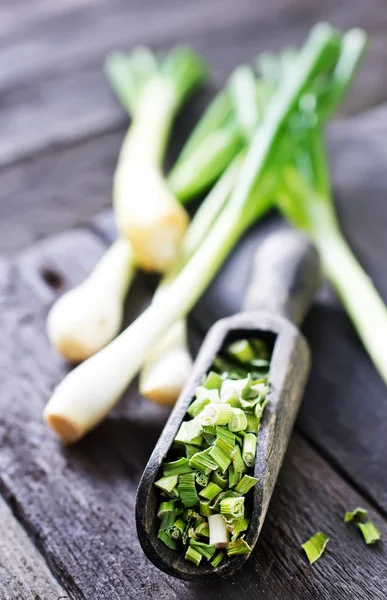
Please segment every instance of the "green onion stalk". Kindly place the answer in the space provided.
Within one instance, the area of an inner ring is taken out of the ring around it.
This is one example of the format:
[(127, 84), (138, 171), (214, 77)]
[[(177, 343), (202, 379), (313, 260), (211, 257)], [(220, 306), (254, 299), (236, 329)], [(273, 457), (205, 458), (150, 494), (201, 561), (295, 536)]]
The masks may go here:
[(284, 170), (285, 189), (279, 196), (279, 205), (284, 215), (296, 226), (309, 235), (319, 251), (325, 273), (337, 292), (367, 351), (384, 381), (387, 383), (387, 354), (386, 350), (387, 328), (387, 310), (372, 281), (364, 271), (349, 247), (341, 231), (335, 211), (330, 187), (327, 160), (322, 135), (318, 129), (310, 133), (308, 155), (311, 159), (313, 171), (302, 178), (299, 170), (290, 166)]
[(278, 177), (270, 165), (276, 150), (281, 142), (288, 119), (293, 113), (305, 91), (320, 74), (322, 69), (330, 69), (337, 58), (338, 48), (337, 34), (327, 25), (320, 25), (313, 29), (303, 48), (299, 53), (293, 67), (279, 86), (268, 106), (261, 124), (254, 135), (228, 203), (219, 215), (206, 238), (174, 280), (170, 283), (168, 292), (155, 301), (124, 331), (104, 348), (68, 374), (54, 392), (44, 411), (45, 420), (67, 442), (74, 442), (99, 423), (115, 405), (144, 362), (147, 356), (157, 342), (177, 320), (183, 318), (192, 308), (210, 283), (241, 236), (271, 205)]
[(177, 47), (165, 56), (159, 57), (146, 48), (140, 48), (129, 54), (116, 53), (111, 55), (106, 62), (106, 71), (110, 81), (119, 98), (132, 117), (131, 123), (122, 145), (113, 183), (113, 201), (118, 232), (131, 243), (136, 264), (147, 271), (163, 272), (169, 268), (173, 261), (188, 224), (188, 216), (169, 188), (162, 171), (162, 166), (167, 142), (175, 116), (183, 104), (205, 77), (207, 69), (202, 60), (188, 47)]

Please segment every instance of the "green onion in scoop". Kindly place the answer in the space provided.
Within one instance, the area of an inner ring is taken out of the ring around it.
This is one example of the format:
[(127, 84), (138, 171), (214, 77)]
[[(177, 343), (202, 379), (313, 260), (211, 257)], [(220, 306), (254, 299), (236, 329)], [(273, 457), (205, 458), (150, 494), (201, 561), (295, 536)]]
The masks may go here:
[(306, 554), (310, 564), (312, 564), (321, 557), (329, 540), (329, 539), (323, 532), (318, 532), (309, 539), (309, 540), (302, 544), (302, 547)]

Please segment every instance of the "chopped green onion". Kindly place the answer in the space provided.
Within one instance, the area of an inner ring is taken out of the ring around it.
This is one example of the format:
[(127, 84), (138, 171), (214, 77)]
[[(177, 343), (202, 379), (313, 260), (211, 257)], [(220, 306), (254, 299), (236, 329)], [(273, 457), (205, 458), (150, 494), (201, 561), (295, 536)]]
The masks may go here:
[(227, 486), (228, 480), (227, 475), (218, 469), (213, 472), (211, 480), (216, 484), (222, 489), (224, 490)]
[(238, 497), (234, 498), (226, 498), (220, 501), (220, 511), (221, 513), (230, 517), (238, 519), (244, 516), (244, 497)]
[(200, 563), (203, 555), (190, 545), (189, 545), (186, 552), (185, 557), (185, 559), (192, 562), (198, 567)]
[(161, 503), (158, 510), (157, 515), (160, 520), (164, 515), (165, 513), (173, 511), (175, 508), (175, 500), (169, 500), (171, 501), (166, 501)]
[(233, 489), (237, 485), (241, 478), (241, 473), (240, 471), (236, 471), (232, 465), (228, 468), (229, 484), (229, 488)]
[(209, 540), (211, 545), (215, 546), (217, 548), (223, 548), (228, 544), (229, 540), (229, 533), (227, 529), (225, 520), (222, 514), (213, 514), (208, 517), (210, 536)]
[(226, 425), (228, 421), (232, 414), (232, 407), (227, 404), (208, 404), (203, 410), (197, 417), (198, 421), (201, 425)]
[(202, 542), (194, 540), (190, 540), (190, 546), (199, 552), (206, 560), (210, 560), (213, 556), (216, 550), (215, 546)]
[(174, 509), (175, 510), (165, 512), (162, 517), (162, 518), (159, 530), (165, 530), (169, 532), (174, 525), (176, 518), (176, 510)]
[(232, 414), (228, 422), (228, 427), (231, 432), (236, 432), (245, 430), (248, 424), (248, 415), (242, 410), (238, 408), (232, 408)]
[(172, 491), (176, 486), (178, 482), (178, 477), (177, 475), (173, 475), (171, 476), (163, 477), (156, 481), (154, 485), (164, 491), (168, 493), (172, 492)]
[(258, 479), (254, 477), (245, 474), (236, 487), (236, 491), (245, 494), (258, 482)]
[(211, 506), (212, 509), (216, 511), (220, 512), (220, 505), (221, 501), (227, 498), (233, 498), (240, 497), (240, 494), (236, 492), (233, 490), (226, 490), (219, 494), (219, 495), (215, 500)]
[(178, 489), (182, 503), (187, 507), (190, 507), (195, 505), (200, 501), (196, 492), (195, 481), (195, 473), (187, 473), (179, 476)]
[(229, 345), (226, 349), (227, 353), (233, 358), (243, 363), (247, 363), (247, 364), (255, 358), (255, 352), (248, 340), (239, 340)]
[(209, 452), (210, 456), (212, 457), (219, 467), (222, 472), (226, 471), (231, 462), (231, 455), (234, 448), (227, 442), (221, 438), (217, 438), (214, 444), (211, 448)]
[(217, 389), (209, 389), (202, 385), (197, 387), (196, 390), (195, 394), (197, 399), (201, 400), (202, 399), (208, 399), (211, 403), (215, 403), (215, 404), (220, 402), (220, 397), (219, 390)]
[(254, 433), (257, 434), (259, 425), (259, 419), (256, 415), (255, 413), (246, 413), (247, 421), (247, 423), (246, 432), (250, 433)]
[(199, 503), (199, 510), (201, 515), (205, 517), (207, 517), (213, 514), (213, 512), (210, 506), (211, 504), (211, 500), (200, 500)]
[(222, 376), (217, 373), (213, 371), (210, 371), (207, 376), (205, 380), (202, 384), (202, 386), (210, 390), (217, 389), (215, 390), (220, 390), (223, 382), (223, 380)]
[(232, 446), (235, 446), (235, 435), (229, 430), (217, 425), (216, 428), (216, 436), (223, 439), (227, 442)]
[(194, 445), (190, 444), (183, 444), (185, 445), (186, 457), (187, 459), (191, 459), (193, 455), (197, 453), (198, 451), (198, 447)]
[(189, 443), (193, 445), (201, 445), (202, 438), (201, 434), (202, 432), (202, 428), (200, 423), (196, 418), (191, 420), (182, 422), (174, 441), (179, 442), (184, 444)]
[(244, 436), (243, 443), (242, 456), (243, 460), (247, 467), (253, 467), (255, 463), (255, 459), (256, 451), (257, 440), (256, 436), (252, 433), (248, 433)]
[(367, 545), (372, 544), (380, 540), (381, 534), (372, 521), (368, 520), (366, 523), (358, 522), (357, 525), (361, 531), (365, 541)]
[(309, 539), (309, 540), (302, 544), (302, 547), (306, 554), (310, 564), (313, 564), (316, 560), (320, 558), (324, 551), (329, 539), (323, 532), (318, 532)]
[(164, 530), (160, 530), (162, 531), (159, 531), (157, 537), (167, 546), (172, 549), (176, 550), (177, 548), (177, 544), (175, 540)]
[(232, 556), (240, 554), (247, 554), (249, 553), (253, 550), (243, 538), (238, 538), (238, 539), (227, 544), (226, 548), (227, 554), (228, 556)]
[(213, 500), (218, 494), (222, 492), (222, 488), (220, 487), (216, 484), (212, 482), (210, 482), (206, 487), (199, 492), (199, 496), (201, 496), (209, 500)]
[(211, 565), (215, 568), (218, 566), (223, 559), (224, 557), (224, 555), (222, 551), (220, 551), (216, 553), (214, 557), (211, 561)]
[(200, 487), (206, 487), (208, 484), (209, 479), (207, 474), (205, 474), (199, 471), (198, 470), (195, 474), (195, 478), (196, 484)]
[(241, 518), (237, 520), (236, 520), (234, 524), (232, 529), (232, 533), (231, 537), (232, 541), (235, 541), (241, 533), (247, 530), (250, 522), (248, 518), (244, 517)]
[(207, 475), (218, 468), (218, 464), (212, 456), (211, 453), (211, 448), (206, 449), (193, 455), (189, 462), (190, 466), (195, 470), (199, 471), (204, 474)]
[(353, 510), (354, 511), (346, 512), (344, 518), (344, 522), (349, 522), (353, 520), (362, 520), (366, 516), (368, 511), (366, 509), (359, 507), (358, 507)]
[(204, 407), (210, 403), (210, 399), (208, 398), (199, 398), (195, 400), (191, 403), (191, 404), (187, 410), (187, 412), (190, 416), (194, 418), (195, 417), (204, 409)]
[(265, 408), (268, 403), (268, 399), (267, 398), (260, 404), (256, 404), (255, 409), (254, 408), (256, 417), (260, 420), (262, 418), (264, 411)]
[(245, 462), (244, 464), (239, 446), (236, 446), (231, 455), (232, 464), (234, 469), (236, 473), (242, 474), (246, 469)]
[(204, 521), (200, 523), (195, 530), (196, 535), (204, 537), (209, 538), (209, 530), (208, 521)]
[(183, 457), (178, 460), (171, 462), (163, 463), (163, 475), (166, 477), (172, 475), (178, 475), (191, 472), (192, 470), (189, 464), (189, 460)]

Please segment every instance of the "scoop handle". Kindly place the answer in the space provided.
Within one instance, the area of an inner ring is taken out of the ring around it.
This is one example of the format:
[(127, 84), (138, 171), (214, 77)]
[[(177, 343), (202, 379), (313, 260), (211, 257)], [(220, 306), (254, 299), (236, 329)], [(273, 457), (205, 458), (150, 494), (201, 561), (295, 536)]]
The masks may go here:
[(322, 280), (320, 261), (317, 251), (311, 242), (303, 235), (297, 231), (284, 229), (269, 235), (260, 245), (253, 260), (250, 282), (244, 300), (243, 308), (248, 311), (264, 309), (279, 314), (299, 326), (305, 317)]

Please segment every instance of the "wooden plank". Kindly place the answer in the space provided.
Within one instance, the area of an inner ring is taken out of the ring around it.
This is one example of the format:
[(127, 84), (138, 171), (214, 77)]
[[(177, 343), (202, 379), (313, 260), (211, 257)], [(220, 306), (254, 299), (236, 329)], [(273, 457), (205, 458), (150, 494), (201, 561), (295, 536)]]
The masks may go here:
[[(50, 349), (45, 332), (45, 320), (48, 308), (59, 292), (80, 280), (103, 252), (103, 243), (88, 231), (78, 230), (38, 245), (10, 263), (2, 263), (0, 270), (0, 393), (3, 403), (0, 419), (0, 489), (11, 502), (14, 511), (35, 540), (53, 572), (73, 599), (107, 598), (113, 600), (127, 598), (194, 599), (200, 597), (237, 599), (243, 593), (259, 600), (285, 598), (340, 598), (350, 590), (352, 598), (382, 599), (387, 582), (385, 550), (382, 545), (372, 549), (366, 547), (355, 529), (346, 529), (342, 521), (344, 511), (364, 502), (300, 436), (295, 435), (286, 459), (258, 548), (244, 570), (226, 583), (204, 587), (188, 585), (165, 576), (147, 563), (136, 537), (134, 519), (135, 490), (142, 470), (167, 416), (167, 411), (140, 398), (134, 385), (104, 423), (75, 447), (63, 448), (42, 422), (41, 414), (45, 401), (68, 368)], [(329, 551), (314, 568), (309, 567), (299, 545), (319, 528), (332, 537)], [(387, 522), (372, 510), (371, 514), (385, 537), (387, 533)], [(138, 286), (134, 294), (137, 303), (144, 292)]]
[(102, 72), (103, 57), (109, 50), (121, 47), (129, 48), (139, 43), (145, 43), (164, 48), (182, 40), (193, 45), (208, 58), (214, 67), (213, 83), (220, 85), (232, 67), (266, 49), (278, 49), (288, 44), (299, 44), (315, 21), (328, 20), (341, 27), (360, 24), (374, 33), (367, 58), (345, 110), (356, 111), (387, 98), (384, 74), (386, 14), (382, 0), (371, 0), (366, 4), (331, 0), (311, 6), (300, 0), (251, 3), (247, 0), (236, 3), (231, 0), (201, 0), (200, 5), (174, 0), (169, 0), (168, 7), (154, 1), (129, 3), (118, 0), (71, 4), (68, 10), (43, 11), (46, 17), (28, 24), (14, 37), (6, 38), (0, 51), (0, 59), (3, 66), (0, 82), (0, 102), (2, 113), (0, 128), (0, 165), (8, 164), (90, 136), (100, 135), (122, 125), (126, 118), (113, 98)]
[(68, 596), (51, 574), (41, 555), (40, 555), (22, 527), (13, 516), (11, 510), (0, 497), (0, 595), (3, 600), (67, 600)]

